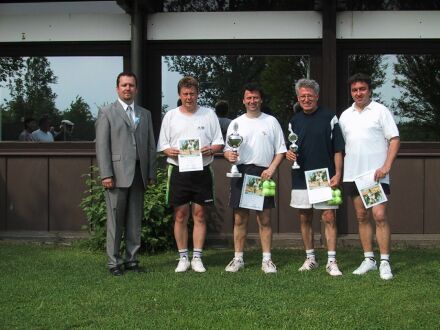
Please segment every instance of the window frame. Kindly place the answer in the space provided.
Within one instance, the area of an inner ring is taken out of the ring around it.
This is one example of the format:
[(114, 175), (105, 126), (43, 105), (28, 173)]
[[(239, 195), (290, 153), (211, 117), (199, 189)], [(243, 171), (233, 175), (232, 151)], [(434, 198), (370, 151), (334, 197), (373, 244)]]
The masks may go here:
[[(418, 40), (410, 39), (392, 39), (353, 39), (351, 40), (337, 40), (337, 78), (338, 84), (337, 101), (338, 117), (351, 103), (350, 92), (347, 83), (349, 62), (348, 64), (349, 55), (358, 54), (385, 55), (390, 54), (414, 55), (427, 54), (432, 54), (440, 56), (440, 44), (437, 39), (422, 39)], [(399, 156), (405, 156), (438, 157), (440, 154), (440, 141), (428, 141), (424, 142), (418, 141), (402, 141), (399, 153)]]

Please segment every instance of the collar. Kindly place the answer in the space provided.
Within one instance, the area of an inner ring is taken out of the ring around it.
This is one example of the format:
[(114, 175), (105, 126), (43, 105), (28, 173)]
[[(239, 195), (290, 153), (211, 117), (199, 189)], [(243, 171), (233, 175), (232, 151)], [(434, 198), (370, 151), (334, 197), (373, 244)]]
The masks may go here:
[(130, 103), (132, 104), (127, 104), (119, 98), (118, 99), (119, 103), (120, 103), (124, 110), (125, 111), (126, 111), (128, 106), (130, 106), (134, 111), (134, 102)]

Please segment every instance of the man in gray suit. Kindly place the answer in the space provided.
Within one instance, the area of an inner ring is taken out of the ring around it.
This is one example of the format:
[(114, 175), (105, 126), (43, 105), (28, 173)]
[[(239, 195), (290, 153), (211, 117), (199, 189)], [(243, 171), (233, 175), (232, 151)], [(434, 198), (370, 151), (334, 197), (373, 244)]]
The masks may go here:
[[(111, 274), (115, 276), (123, 275), (123, 269), (138, 272), (143, 272), (136, 257), (141, 244), (141, 224), (143, 216), (143, 210), (144, 192), (147, 186), (155, 180), (156, 174), (156, 153), (151, 114), (148, 110), (134, 104), (134, 99), (137, 93), (137, 78), (132, 72), (122, 72), (117, 76), (116, 89), (119, 99), (114, 103), (100, 109), (95, 125), (96, 131), (96, 154), (101, 177), (104, 188), (107, 208), (107, 243), (108, 265)], [(123, 234), (125, 238), (125, 259), (121, 258), (120, 251), (121, 240)]]

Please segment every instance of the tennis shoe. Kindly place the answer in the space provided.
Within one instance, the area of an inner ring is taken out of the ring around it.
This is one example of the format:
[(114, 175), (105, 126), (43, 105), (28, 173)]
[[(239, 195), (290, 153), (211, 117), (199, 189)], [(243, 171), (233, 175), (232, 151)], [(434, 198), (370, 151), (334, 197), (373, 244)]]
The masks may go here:
[(374, 270), (378, 270), (377, 269), (376, 261), (374, 259), (366, 258), (361, 264), (354, 272), (353, 270), (353, 274), (357, 275), (361, 275), (365, 274), (370, 271)]

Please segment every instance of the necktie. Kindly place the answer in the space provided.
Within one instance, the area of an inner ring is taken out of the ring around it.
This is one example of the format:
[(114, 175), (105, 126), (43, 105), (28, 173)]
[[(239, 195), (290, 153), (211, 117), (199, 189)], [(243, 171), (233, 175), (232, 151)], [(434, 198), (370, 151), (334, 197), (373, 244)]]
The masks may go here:
[(131, 106), (128, 106), (126, 110), (126, 112), (129, 118), (131, 124), (134, 126), (133, 113), (133, 108), (132, 110)]

